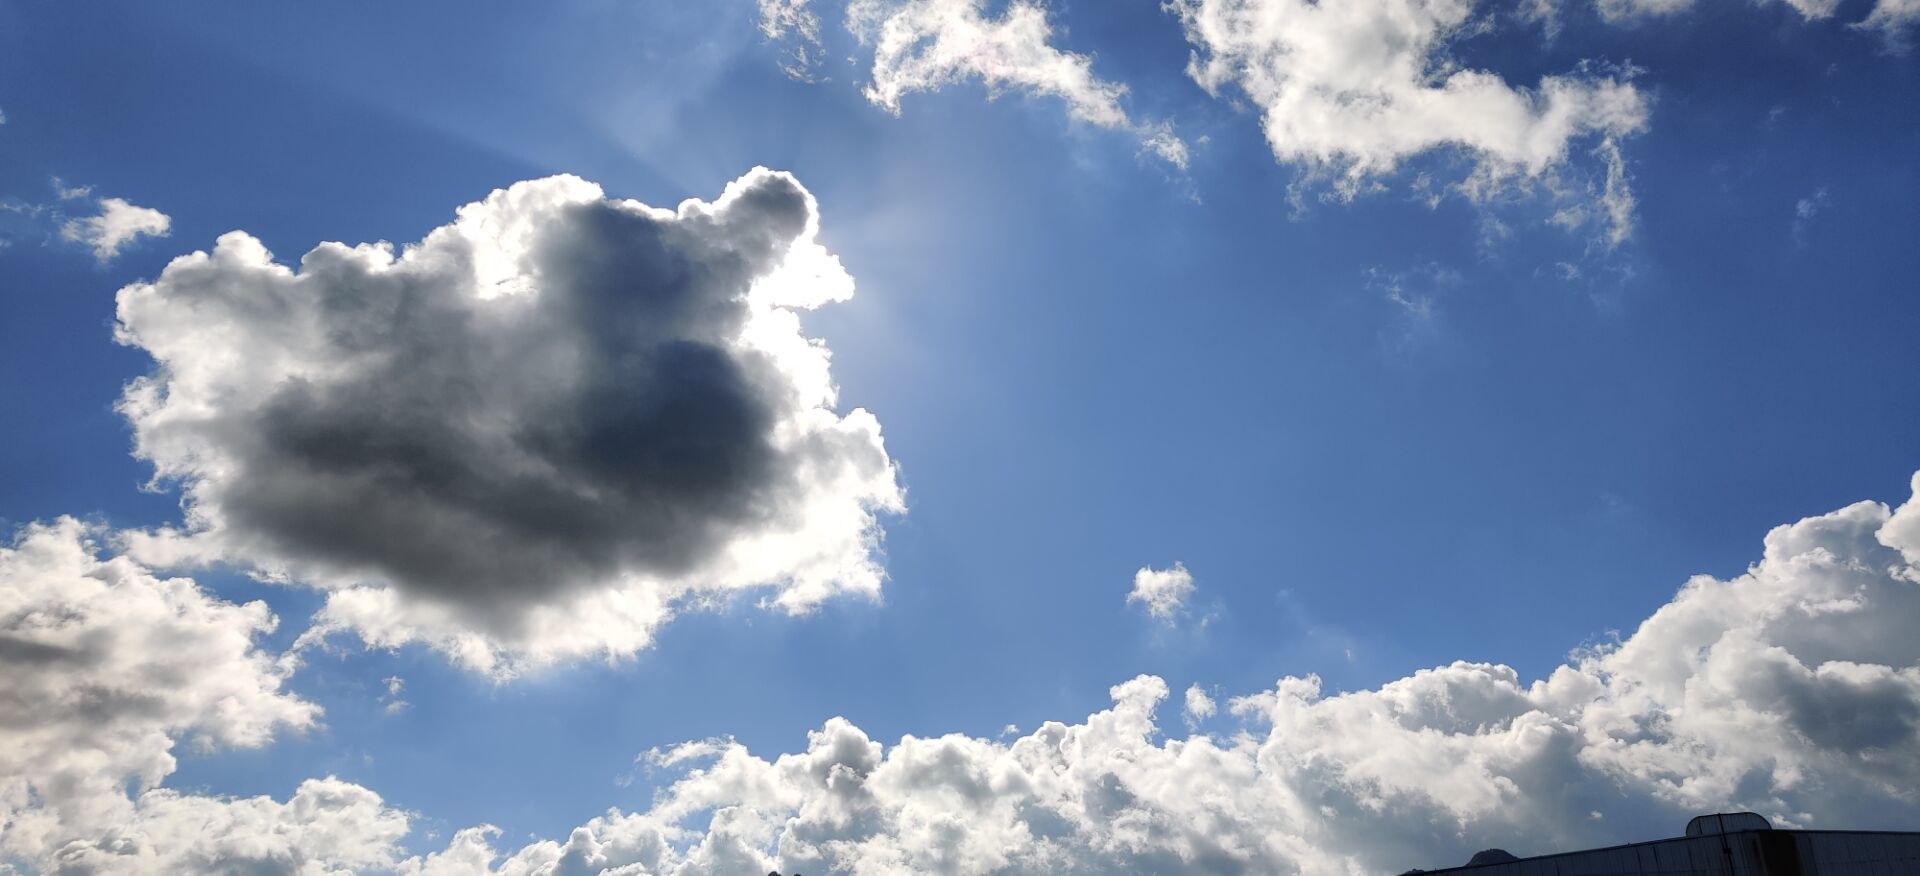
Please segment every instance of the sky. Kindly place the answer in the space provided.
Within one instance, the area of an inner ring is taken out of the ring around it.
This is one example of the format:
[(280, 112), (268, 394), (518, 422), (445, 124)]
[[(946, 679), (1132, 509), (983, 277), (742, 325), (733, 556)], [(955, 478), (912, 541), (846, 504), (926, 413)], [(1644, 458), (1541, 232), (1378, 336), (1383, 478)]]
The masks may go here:
[(1785, 826), (1909, 829), (1920, 823), (1920, 297), (1920, 8), (1905, 0), (781, 0), (251, 4), (0, 1), (0, 745), (0, 869), (23, 873), (1392, 873), (1457, 864), (1488, 846), (1529, 854), (1674, 836), (1693, 813), (1752, 809)]

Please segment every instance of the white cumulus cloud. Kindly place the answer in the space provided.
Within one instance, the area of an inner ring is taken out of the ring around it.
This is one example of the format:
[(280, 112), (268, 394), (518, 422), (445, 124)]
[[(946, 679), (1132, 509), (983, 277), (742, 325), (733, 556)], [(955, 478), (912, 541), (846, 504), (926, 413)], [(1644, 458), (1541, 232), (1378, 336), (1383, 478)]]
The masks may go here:
[(1204, 720), (1216, 715), (1217, 705), (1214, 699), (1198, 684), (1192, 684), (1186, 691), (1184, 697), (1184, 713), (1190, 723)]
[(368, 872), (389, 872), (412, 866), (400, 846), (411, 826), (407, 813), (388, 807), (379, 795), (358, 785), (331, 777), (304, 781), (284, 804), (267, 797), (235, 798), (181, 793), (163, 788), (141, 794), (129, 818), (86, 838), (70, 841), (47, 858), (49, 872), (68, 874), (126, 874), (132, 876), (188, 873), (329, 876)]
[[(1500, 664), (1455, 662), (1360, 691), (1328, 692), (1316, 676), (1292, 677), (1227, 703), (1238, 729), (1173, 738), (1156, 718), (1170, 688), (1145, 674), (1110, 689), (1114, 705), (1073, 722), (1045, 722), (1027, 735), (908, 737), (886, 746), (843, 718), (828, 719), (799, 752), (767, 758), (725, 739), (650, 750), (641, 760), (666, 781), (645, 811), (612, 810), (557, 839), (497, 850), (498, 831), (484, 825), (457, 832), (443, 850), (407, 859), (397, 846), (408, 819), (367, 789), (331, 778), (304, 783), (287, 802), (195, 796), (150, 786), (171, 768), (164, 751), (183, 733), (243, 744), (312, 720), (309, 706), (277, 692), (278, 668), (249, 644), (267, 622), (261, 609), (218, 603), (181, 580), (160, 581), (125, 559), (96, 560), (78, 523), (33, 528), (0, 561), (10, 699), (7, 849), (31, 861), (79, 872), (323, 872), (389, 870), (410, 874), (632, 872), (684, 876), (760, 872), (1107, 874), (1117, 872), (1384, 873), (1457, 863), (1487, 845), (1531, 853), (1672, 835), (1693, 812), (1745, 808), (1789, 826), (1900, 827), (1920, 816), (1920, 638), (1920, 496), (1895, 509), (1868, 501), (1772, 530), (1759, 560), (1738, 577), (1696, 577), (1625, 639), (1585, 651), (1536, 681)], [(116, 706), (112, 691), (128, 677), (143, 679), (128, 693), (156, 699)], [(182, 659), (194, 684), (155, 684)], [(1185, 696), (1189, 718), (1214, 701), (1196, 687)], [(149, 788), (130, 801), (114, 779)]]
[(1180, 563), (1176, 562), (1171, 568), (1158, 570), (1144, 566), (1135, 573), (1132, 588), (1127, 597), (1128, 604), (1139, 602), (1150, 615), (1161, 621), (1171, 623), (1186, 606), (1194, 591), (1195, 585), (1191, 573)]
[[(1584, 137), (1607, 141), (1640, 131), (1647, 123), (1647, 101), (1625, 77), (1586, 69), (1543, 77), (1534, 87), (1515, 86), (1490, 71), (1464, 68), (1449, 58), (1448, 45), (1473, 27), (1474, 0), (1359, 0), (1318, 4), (1309, 0), (1174, 0), (1168, 5), (1179, 17), (1194, 51), (1188, 73), (1215, 96), (1236, 88), (1258, 108), (1269, 145), (1278, 159), (1331, 179), (1343, 198), (1368, 190), (1411, 157), (1441, 149), (1456, 150), (1473, 161), (1474, 171), (1459, 189), (1481, 200), (1516, 183), (1557, 185), (1548, 175), (1566, 164), (1573, 144)], [(1616, 193), (1607, 210), (1631, 204)]]
[[(444, 855), (511, 874), (630, 871), (665, 874), (767, 872), (1105, 874), (1119, 872), (1349, 873), (1454, 865), (1489, 845), (1531, 854), (1677, 834), (1691, 813), (1746, 808), (1783, 826), (1906, 827), (1920, 810), (1920, 636), (1920, 498), (1895, 511), (1871, 501), (1777, 528), (1766, 537), (1761, 560), (1733, 579), (1696, 578), (1623, 641), (1581, 653), (1543, 679), (1527, 681), (1507, 665), (1460, 662), (1415, 673), (1373, 689), (1329, 694), (1316, 676), (1282, 678), (1273, 688), (1229, 701), (1237, 732), (1166, 737), (1155, 713), (1170, 691), (1160, 678), (1142, 676), (1112, 688), (1113, 706), (1073, 723), (1049, 722), (1020, 738), (907, 737), (887, 747), (842, 718), (827, 721), (799, 752), (766, 759), (731, 741), (707, 741), (651, 752), (643, 758), (655, 770), (678, 771), (645, 812), (610, 811), (557, 840), (496, 852), (485, 829), (462, 833)], [(1187, 692), (1189, 714), (1212, 698)]]
[(333, 780), (307, 781), (285, 805), (263, 798), (242, 800), (186, 795), (157, 786), (175, 767), (175, 745), (255, 747), (269, 742), (276, 733), (313, 727), (319, 709), (282, 689), (291, 665), (255, 645), (277, 622), (261, 602), (236, 605), (209, 595), (189, 579), (158, 577), (123, 556), (100, 557), (96, 543), (104, 534), (72, 518), (23, 528), (11, 546), (0, 547), (0, 851), (56, 873), (323, 872), (301, 862), (332, 860), (332, 868), (385, 864), (406, 830), (406, 817), (382, 809), (377, 796)]
[(221, 561), (330, 590), (318, 630), (350, 629), (378, 647), (422, 640), (481, 670), (504, 673), (530, 662), (638, 651), (683, 603), (753, 590), (778, 609), (799, 613), (837, 594), (879, 595), (878, 513), (903, 509), (902, 493), (874, 416), (861, 409), (838, 415), (827, 347), (801, 333), (797, 312), (851, 297), (854, 285), (837, 260), (814, 240), (819, 218), (813, 197), (788, 174), (755, 169), (711, 203), (691, 199), (672, 211), (604, 197), (597, 185), (565, 176), (516, 184), (460, 209), (457, 221), (398, 251), (388, 244), (321, 244), (290, 268), (244, 232), (225, 234), (213, 250), (176, 258), (156, 280), (120, 290), (118, 339), (153, 355), (155, 370), (129, 385), (119, 407), (134, 427), (137, 456), (154, 464), (156, 481), (182, 489), (186, 528), (130, 536), (130, 550), (159, 566)]
[[(99, 262), (107, 262), (116, 257), (124, 247), (144, 236), (164, 237), (170, 233), (172, 219), (159, 210), (135, 205), (123, 199), (110, 197), (99, 200), (100, 213), (94, 216), (73, 218), (62, 224), (60, 231), (63, 239), (88, 245)], [(63, 199), (83, 197), (90, 193), (91, 186), (73, 189), (61, 189), (60, 194)]]

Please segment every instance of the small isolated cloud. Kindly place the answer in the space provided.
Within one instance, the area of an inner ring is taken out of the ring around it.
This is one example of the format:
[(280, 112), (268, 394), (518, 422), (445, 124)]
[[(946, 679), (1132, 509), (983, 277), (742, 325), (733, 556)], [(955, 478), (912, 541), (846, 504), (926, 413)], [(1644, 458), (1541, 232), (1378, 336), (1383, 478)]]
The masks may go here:
[(879, 595), (878, 513), (903, 510), (903, 495), (874, 417), (862, 409), (839, 415), (826, 346), (803, 335), (797, 312), (852, 297), (853, 281), (815, 238), (819, 218), (813, 197), (790, 175), (756, 168), (712, 203), (689, 199), (673, 211), (605, 197), (597, 185), (565, 176), (517, 184), (458, 210), (458, 219), (411, 246), (322, 244), (288, 268), (245, 232), (224, 234), (214, 249), (175, 259), (154, 282), (129, 285), (118, 294), (118, 340), (153, 355), (154, 371), (129, 385), (120, 406), (158, 483), (181, 488), (187, 527), (128, 536), (132, 551), (162, 566), (222, 561), (330, 591), (315, 633), (350, 629), (376, 647), (423, 640), (473, 667), (498, 674), (528, 663), (639, 651), (681, 606), (754, 590), (773, 608), (799, 614), (838, 594)]
[(761, 33), (766, 40), (781, 46), (783, 53), (781, 69), (789, 77), (802, 82), (817, 82), (822, 56), (820, 20), (810, 7), (810, 0), (758, 0)]
[(392, 676), (382, 680), (386, 691), (379, 699), (385, 713), (390, 715), (399, 713), (409, 708), (411, 704), (402, 697), (405, 686), (404, 678)]
[(1090, 56), (1063, 51), (1051, 44), (1054, 32), (1044, 7), (1031, 0), (1013, 0), (996, 19), (987, 17), (984, 0), (851, 0), (846, 11), (847, 25), (863, 45), (871, 46), (874, 54), (866, 98), (897, 116), (903, 95), (977, 79), (992, 91), (1013, 90), (1063, 99), (1074, 119), (1103, 128), (1131, 132), (1141, 140), (1144, 149), (1179, 169), (1188, 166), (1188, 146), (1166, 123), (1137, 123), (1121, 105), (1128, 88), (1094, 75)]
[(52, 177), (49, 182), (59, 200), (79, 200), (89, 198), (93, 191), (93, 186), (89, 185), (68, 186), (60, 177)]
[(1424, 323), (1434, 316), (1434, 293), (1458, 286), (1464, 281), (1459, 272), (1436, 263), (1430, 262), (1404, 270), (1389, 270), (1380, 266), (1370, 266), (1362, 272), (1363, 282), (1366, 289), (1379, 295), (1394, 306), (1406, 317), (1418, 323)]
[[(163, 237), (170, 233), (171, 218), (158, 210), (138, 206), (119, 198), (102, 198), (98, 203), (101, 213), (93, 216), (69, 219), (60, 228), (62, 239), (90, 246), (97, 261), (104, 263), (115, 258), (122, 248), (144, 236)], [(92, 191), (90, 186), (60, 191), (62, 198), (83, 197)]]
[(1797, 247), (1805, 247), (1807, 243), (1807, 236), (1814, 218), (1832, 205), (1829, 187), (1821, 186), (1808, 196), (1800, 199), (1796, 202), (1791, 230), (1792, 239)]
[(1208, 92), (1220, 97), (1231, 86), (1258, 107), (1267, 139), (1276, 159), (1306, 169), (1310, 179), (1331, 180), (1336, 195), (1346, 200), (1381, 186), (1380, 180), (1417, 155), (1450, 149), (1470, 161), (1473, 170), (1455, 189), (1481, 203), (1517, 186), (1559, 186), (1554, 174), (1567, 163), (1574, 144), (1586, 137), (1612, 143), (1647, 126), (1647, 101), (1624, 75), (1585, 65), (1566, 75), (1545, 76), (1533, 87), (1514, 86), (1492, 72), (1461, 67), (1446, 52), (1452, 41), (1475, 31), (1474, 3), (1455, 0), (1359, 0), (1334, 4), (1297, 0), (1173, 0), (1168, 7), (1178, 15), (1194, 50), (1188, 74)]
[(1141, 603), (1151, 616), (1163, 622), (1170, 623), (1184, 610), (1195, 588), (1192, 576), (1182, 564), (1176, 562), (1170, 569), (1158, 570), (1144, 566), (1135, 573), (1132, 589), (1127, 596), (1127, 603)]
[(1185, 691), (1183, 712), (1190, 727), (1213, 716), (1218, 708), (1215, 701), (1199, 684), (1193, 684)]

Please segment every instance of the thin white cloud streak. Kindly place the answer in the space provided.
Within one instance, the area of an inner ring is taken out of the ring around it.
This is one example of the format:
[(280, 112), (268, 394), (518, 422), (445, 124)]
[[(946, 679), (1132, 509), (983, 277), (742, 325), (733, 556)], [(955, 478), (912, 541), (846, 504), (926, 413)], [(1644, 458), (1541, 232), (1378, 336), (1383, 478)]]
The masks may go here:
[[(1852, 29), (1876, 33), (1882, 40), (1887, 50), (1895, 54), (1903, 54), (1911, 49), (1913, 28), (1920, 23), (1920, 0), (1876, 0), (1867, 16), (1846, 26)], [(1603, 18), (1619, 22), (1676, 15), (1691, 10), (1698, 0), (1596, 0), (1596, 7)], [(1834, 17), (1840, 8), (1840, 0), (1784, 0), (1805, 22), (1822, 21)], [(1542, 5), (1544, 17), (1551, 18), (1557, 0), (1538, 0)]]
[[(1695, 4), (1696, 0), (1596, 0), (1596, 8), (1604, 19), (1616, 20), (1673, 15), (1688, 10)], [(1785, 0), (1804, 20), (1811, 21), (1830, 18), (1839, 7), (1839, 0)]]

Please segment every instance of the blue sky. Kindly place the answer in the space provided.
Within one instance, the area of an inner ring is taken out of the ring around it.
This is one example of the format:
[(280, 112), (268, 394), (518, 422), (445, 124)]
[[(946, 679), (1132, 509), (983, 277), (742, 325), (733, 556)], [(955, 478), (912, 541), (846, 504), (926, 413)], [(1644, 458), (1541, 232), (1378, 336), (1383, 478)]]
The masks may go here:
[[(1631, 87), (1645, 118), (1564, 138), (1539, 168), (1503, 166), (1498, 149), (1444, 135), (1364, 172), (1351, 198), (1339, 179), (1373, 156), (1363, 134), (1330, 126), (1333, 159), (1291, 157), (1264, 132), (1262, 97), (1232, 78), (1210, 92), (1187, 71), (1191, 52), (1224, 54), (1155, 3), (858, 3), (880, 17), (950, 6), (989, 24), (1024, 11), (1043, 16), (1047, 50), (1085, 58), (1096, 82), (1125, 85), (1123, 125), (1092, 122), (1055, 86), (1001, 82), (963, 65), (915, 82), (845, 27), (846, 9), (822, 2), (814, 82), (783, 74), (781, 55), (805, 35), (765, 36), (760, 8), (742, 3), (151, 5), (0, 2), (0, 301), (0, 517), (11, 529), (68, 515), (91, 521), (100, 550), (193, 578), (218, 602), (264, 601), (280, 619), (257, 653), (299, 657), (266, 697), (320, 708), (245, 744), (188, 745), (212, 718), (184, 717), (161, 726), (179, 760), (158, 785), (216, 799), (288, 798), (305, 779), (333, 775), (410, 814), (406, 856), (442, 850), (456, 829), (492, 823), (503, 856), (616, 808), (644, 812), (676, 773), (635, 765), (641, 751), (728, 736), (761, 758), (799, 750), (834, 715), (883, 743), (955, 733), (990, 741), (1111, 708), (1109, 687), (1148, 673), (1172, 689), (1157, 729), (1168, 738), (1248, 733), (1224, 703), (1305, 674), (1363, 695), (1457, 660), (1511, 666), (1524, 689), (1585, 647), (1628, 637), (1697, 573), (1742, 585), (1770, 528), (1867, 500), (1902, 506), (1920, 447), (1919, 254), (1920, 86), (1906, 24), (1860, 28), (1872, 5), (1848, 0), (1812, 17), (1789, 4), (1706, 1), (1668, 12), (1567, 1), (1550, 29), (1507, 3), (1483, 2), (1436, 36), (1422, 72), (1482, 71), (1519, 90), (1552, 76)], [(819, 242), (840, 259), (858, 294), (800, 314), (805, 333), (829, 347), (839, 415), (861, 407), (877, 418), (907, 509), (873, 511), (882, 597), (840, 593), (796, 615), (761, 606), (767, 587), (729, 590), (657, 627), (647, 647), (576, 654), (502, 678), (460, 663), (427, 638), (369, 647), (349, 623), (320, 647), (296, 645), (340, 575), (255, 581), (268, 562), (217, 538), (213, 559), (172, 567), (123, 546), (124, 535), (185, 526), (180, 481), (143, 489), (155, 470), (116, 404), (129, 380), (157, 372), (151, 342), (115, 343), (116, 293), (239, 228), (291, 265), (321, 241), (417, 241), (496, 188), (566, 172), (656, 207), (714, 198), (756, 165), (789, 172), (817, 203)], [(1405, 848), (1353, 851), (1328, 827), (1286, 852), (1221, 853), (1250, 869), (1440, 866), (1459, 848), (1528, 843), (1516, 826), (1479, 811), (1470, 832), (1409, 814)], [(1593, 767), (1624, 801), (1603, 828), (1568, 820), (1553, 836), (1573, 841), (1639, 840), (1672, 833), (1695, 799)], [(1713, 801), (1822, 825), (1867, 817), (1783, 780), (1742, 784)], [(1913, 730), (1855, 749), (1797, 730), (1835, 798), (1862, 762), (1920, 763)], [(165, 213), (166, 233), (134, 236), (109, 257), (67, 223), (109, 213), (106, 197)], [(1167, 622), (1126, 601), (1138, 569), (1187, 568), (1194, 592)], [(1632, 212), (1616, 243), (1600, 219), (1568, 229), (1553, 216), (1606, 209), (1607, 148), (1615, 150)], [(1912, 652), (1804, 653), (1783, 643), (1812, 673), (1835, 659), (1917, 673)], [(1194, 684), (1221, 702), (1219, 714), (1182, 726), (1179, 693)], [(1142, 146), (1159, 124), (1186, 145), (1184, 168)], [(892, 76), (905, 83), (895, 117), (862, 92)], [(46, 861), (17, 827), (7, 853), (28, 873)], [(770, 843), (758, 852), (768, 867), (825, 861)], [(1121, 872), (1172, 872), (1165, 860), (1098, 858)], [(1920, 803), (1895, 793), (1877, 817), (1911, 820)], [(1475, 172), (1504, 172), (1490, 197), (1467, 193)], [(1333, 785), (1393, 796), (1352, 768)], [(1912, 611), (1895, 570), (1885, 612)], [(386, 678), (402, 678), (405, 709), (386, 710)], [(1889, 523), (1878, 544), (1914, 563)], [(1169, 851), (1185, 870), (1233, 869)], [(322, 851), (291, 849), (277, 863), (325, 860)]]

